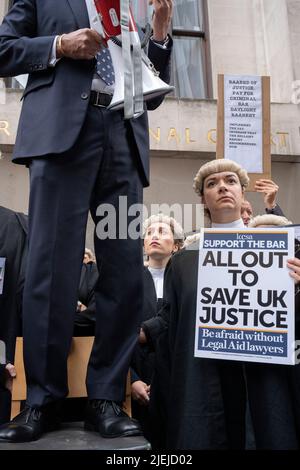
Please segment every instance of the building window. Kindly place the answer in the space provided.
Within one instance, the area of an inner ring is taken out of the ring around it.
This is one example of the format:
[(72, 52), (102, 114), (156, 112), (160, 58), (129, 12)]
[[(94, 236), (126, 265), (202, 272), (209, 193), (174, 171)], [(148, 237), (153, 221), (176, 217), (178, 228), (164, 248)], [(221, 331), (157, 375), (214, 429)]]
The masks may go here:
[(172, 27), (174, 42), (174, 49), (172, 67), (172, 80), (175, 87), (175, 95), (180, 98), (184, 98), (203, 99), (208, 98), (207, 84), (205, 23), (204, 4), (203, 0), (176, 0), (174, 3), (174, 10)]
[[(207, 49), (205, 2), (207, 0), (176, 0), (174, 3), (174, 9), (172, 25), (172, 33), (174, 41), (174, 48), (172, 58), (172, 69), (171, 82), (175, 87), (174, 95), (179, 98), (201, 99), (205, 99), (209, 98), (208, 84)], [(148, 6), (146, 1), (132, 0), (134, 16), (137, 22), (142, 25), (151, 21), (152, 7)]]

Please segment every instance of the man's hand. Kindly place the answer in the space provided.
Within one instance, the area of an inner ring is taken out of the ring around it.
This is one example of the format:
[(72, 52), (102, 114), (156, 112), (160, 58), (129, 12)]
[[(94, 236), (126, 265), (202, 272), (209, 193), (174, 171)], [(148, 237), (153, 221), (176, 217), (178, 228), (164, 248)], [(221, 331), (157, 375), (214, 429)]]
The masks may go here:
[(12, 382), (13, 380), (16, 376), (16, 370), (13, 364), (8, 363), (10, 364), (7, 364), (5, 368), (6, 370), (6, 377), (5, 386), (11, 393), (12, 389)]
[(148, 403), (150, 399), (149, 394), (150, 396), (150, 385), (148, 385), (142, 381), (138, 380), (140, 381), (136, 381), (131, 384), (131, 390), (132, 398), (137, 401), (138, 401), (138, 403), (144, 406), (148, 405)]
[(154, 11), (152, 23), (153, 31), (153, 41), (162, 41), (166, 39), (172, 16), (173, 12), (173, 0), (149, 0), (149, 4), (154, 6)]
[(296, 258), (292, 258), (287, 261), (287, 267), (292, 270), (289, 273), (291, 277), (295, 280), (295, 284), (300, 284), (300, 259)]
[(261, 179), (256, 181), (254, 190), (265, 194), (264, 199), (264, 203), (266, 208), (268, 209), (272, 209), (275, 207), (276, 203), (276, 196), (279, 188), (278, 185), (271, 180), (265, 179)]
[(64, 34), (61, 39), (61, 48), (57, 48), (57, 58), (67, 57), (73, 59), (77, 60), (84, 59), (93, 59), (98, 52), (104, 47), (108, 47), (102, 36), (92, 29), (84, 28), (70, 33), (68, 34)]

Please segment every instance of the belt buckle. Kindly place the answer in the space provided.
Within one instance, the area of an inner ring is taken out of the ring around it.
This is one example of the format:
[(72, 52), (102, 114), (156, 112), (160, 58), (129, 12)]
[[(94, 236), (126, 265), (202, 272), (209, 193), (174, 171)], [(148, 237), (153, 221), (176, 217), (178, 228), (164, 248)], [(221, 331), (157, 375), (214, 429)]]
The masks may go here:
[(100, 107), (107, 108), (107, 105), (104, 105), (99, 102), (100, 101), (100, 97), (101, 95), (105, 95), (109, 96), (109, 94), (104, 92), (95, 92), (97, 93), (96, 102), (93, 104), (97, 107)]

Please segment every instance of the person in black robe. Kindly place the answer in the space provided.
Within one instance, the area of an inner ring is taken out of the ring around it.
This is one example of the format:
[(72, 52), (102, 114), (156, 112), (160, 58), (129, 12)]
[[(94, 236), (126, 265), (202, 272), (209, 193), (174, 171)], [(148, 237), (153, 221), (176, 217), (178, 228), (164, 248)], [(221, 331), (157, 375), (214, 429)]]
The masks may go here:
[[(167, 421), (166, 444), (167, 449), (242, 449), (245, 445), (245, 424), (246, 392), (242, 362), (194, 358), (194, 344), (199, 253), (197, 243), (172, 257), (165, 276), (165, 290), (166, 304), (161, 311), (156, 324), (142, 324), (149, 333), (157, 337), (157, 353), (159, 365), (155, 382), (157, 388), (162, 387), (165, 404)], [(216, 172), (225, 177), (220, 181), (210, 182), (217, 188), (217, 196), (224, 199), (217, 204), (217, 211), (211, 211), (211, 200), (206, 201), (210, 209), (211, 220), (227, 227), (244, 228), (240, 215), (243, 192), (249, 181), (245, 171), (234, 163), (223, 160), (206, 165), (205, 179)]]
[[(164, 303), (163, 292), (164, 273), (167, 265), (173, 254), (179, 250), (183, 245), (184, 234), (181, 226), (176, 220), (163, 214), (151, 215), (151, 217), (145, 220), (143, 228), (144, 244), (144, 251), (148, 258), (148, 266), (144, 267), (143, 278), (144, 294), (142, 320), (147, 323), (156, 318), (158, 312)], [(160, 401), (152, 387), (155, 364), (155, 353), (156, 347), (155, 343), (150, 340), (142, 343), (138, 343), (134, 351), (131, 363), (132, 416), (140, 421), (145, 436), (151, 443), (153, 449), (158, 447), (157, 442), (160, 442), (160, 436), (164, 436), (163, 427), (164, 420), (161, 419), (160, 408)]]
[[(160, 312), (161, 330), (168, 335), (169, 364), (165, 368), (170, 370), (168, 381), (167, 428), (167, 449), (242, 449), (245, 445), (245, 420), (247, 397), (246, 383), (248, 387), (251, 416), (256, 425), (261, 410), (260, 404), (271, 405), (274, 396), (284, 401), (282, 409), (288, 410), (287, 425), (280, 428), (281, 412), (277, 414), (275, 406), (262, 416), (270, 418), (272, 412), (277, 419), (264, 422), (274, 436), (283, 429), (288, 434), (284, 446), (276, 447), (276, 441), (270, 448), (297, 448), (298, 443), (295, 434), (296, 425), (290, 419), (294, 412), (294, 422), (299, 414), (299, 400), (294, 393), (299, 385), (297, 367), (277, 366), (264, 383), (266, 388), (261, 387), (257, 379), (252, 390), (249, 384), (249, 368), (242, 362), (198, 358), (194, 358), (194, 344), (199, 252), (197, 243), (174, 256), (166, 273), (165, 285), (167, 306)], [(221, 229), (226, 228), (240, 229), (245, 228), (240, 218), (240, 210), (244, 189), (249, 181), (246, 172), (233, 162), (222, 160), (208, 163), (201, 168), (196, 177), (194, 187), (201, 197), (210, 216), (213, 227)], [(294, 259), (287, 264), (296, 280), (300, 281), (300, 262)], [(263, 374), (261, 364), (250, 364), (254, 375), (259, 375), (262, 381)], [(290, 394), (286, 393), (287, 382), (294, 392)], [(284, 377), (285, 373), (293, 377), (287, 381)], [(261, 419), (261, 435), (264, 433)], [(253, 390), (261, 397), (254, 396)], [(258, 448), (263, 448), (258, 441)], [(276, 398), (273, 402), (279, 405)]]
[(86, 248), (81, 273), (78, 292), (78, 297), (77, 310), (75, 314), (75, 320), (73, 336), (94, 336), (95, 332), (96, 314), (95, 286), (99, 277), (97, 266), (94, 260), (93, 254), (90, 250)]
[[(293, 450), (300, 449), (300, 365), (289, 366), (266, 364), (245, 363), (245, 373), (247, 384), (249, 403), (257, 450)], [(274, 215), (263, 215), (255, 217), (250, 223), (248, 227), (274, 227), (285, 226), (293, 224), (285, 218)], [(296, 284), (295, 297), (295, 339), (300, 341), (300, 295), (299, 286)], [(298, 284), (300, 281), (300, 257), (300, 250), (296, 248), (299, 243), (296, 239), (295, 259), (290, 260), (289, 266), (292, 270), (291, 275)]]

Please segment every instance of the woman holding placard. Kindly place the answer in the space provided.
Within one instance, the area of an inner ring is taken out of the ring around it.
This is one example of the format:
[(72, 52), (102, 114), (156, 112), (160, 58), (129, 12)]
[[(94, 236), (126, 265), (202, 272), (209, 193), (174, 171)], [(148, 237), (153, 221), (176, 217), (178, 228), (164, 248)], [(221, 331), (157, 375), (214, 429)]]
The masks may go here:
[[(165, 286), (167, 306), (161, 313), (161, 320), (164, 326), (168, 325), (168, 337), (170, 365), (167, 444), (170, 449), (240, 449), (245, 447), (247, 388), (247, 369), (244, 362), (200, 358), (194, 357), (195, 320), (196, 316), (199, 253), (199, 246), (197, 242), (173, 257), (166, 275)], [(195, 178), (194, 188), (201, 198), (213, 227), (222, 230), (227, 228), (237, 230), (245, 228), (240, 215), (244, 193), (249, 181), (246, 171), (234, 162), (222, 159), (203, 164)], [(270, 433), (287, 434), (282, 446), (278, 443), (279, 437), (271, 448), (297, 448), (299, 443), (297, 439), (296, 416), (292, 424), (289, 420), (284, 426), (272, 429), (272, 418), (264, 425), (270, 427)], [(284, 399), (277, 422), (282, 418), (282, 411), (289, 408), (299, 415), (300, 410), (289, 394), (279, 396)], [(279, 374), (275, 381), (276, 389), (267, 391), (275, 405), (277, 390), (286, 388), (286, 379)], [(300, 261), (293, 258), (288, 266), (294, 279), (300, 279)], [(256, 397), (254, 393), (250, 397), (250, 405), (255, 423), (254, 429), (257, 430), (257, 414), (252, 402)], [(274, 366), (252, 364), (252, 370), (269, 368)], [(279, 370), (286, 371), (292, 367), (275, 366)], [(267, 448), (263, 442), (256, 442), (258, 448)], [(276, 415), (276, 407), (271, 411)], [(254, 387), (259, 394), (259, 389)], [(266, 431), (262, 428), (262, 434)]]

